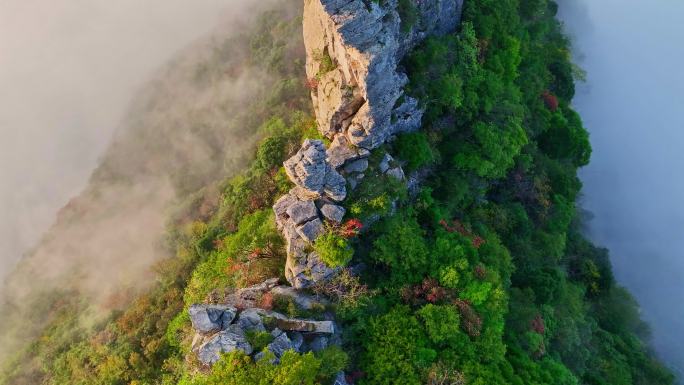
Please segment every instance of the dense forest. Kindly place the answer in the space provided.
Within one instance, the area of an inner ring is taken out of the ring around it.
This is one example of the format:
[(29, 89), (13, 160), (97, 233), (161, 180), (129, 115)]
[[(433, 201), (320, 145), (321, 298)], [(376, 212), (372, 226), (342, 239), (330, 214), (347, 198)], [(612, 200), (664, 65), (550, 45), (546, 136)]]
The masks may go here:
[[(576, 170), (589, 162), (591, 151), (588, 135), (572, 105), (574, 83), (583, 73), (570, 62), (570, 44), (556, 18), (557, 4), (550, 0), (465, 0), (462, 23), (457, 33), (427, 39), (401, 63), (409, 77), (408, 94), (418, 99), (426, 110), (421, 131), (403, 134), (372, 152), (367, 176), (344, 203), (347, 213), (343, 225), (333, 227), (314, 245), (328, 265), (349, 267), (330, 281), (311, 290), (331, 298), (330, 307), (319, 312), (334, 312), (343, 331), (342, 344), (314, 353), (287, 352), (276, 366), (267, 359), (255, 363), (241, 352), (226, 353), (212, 369), (201, 368), (190, 353), (191, 329), (187, 307), (215, 294), (216, 288), (248, 286), (282, 274), (285, 251), (271, 208), (276, 198), (291, 189), (282, 165), (306, 138), (320, 138), (311, 109), (303, 63), (299, 2), (290, 0), (263, 15), (252, 29), (214, 45), (213, 54), (197, 66), (192, 79), (205, 85), (239, 65), (263, 70), (274, 86), (251, 98), (242, 130), (255, 138), (248, 165), (240, 173), (208, 170), (226, 177), (217, 181), (206, 175), (177, 185), (178, 203), (169, 218), (165, 247), (170, 255), (155, 266), (156, 280), (150, 289), (104, 317), (90, 317), (94, 310), (76, 293), (66, 292), (39, 299), (32, 310), (47, 322), (34, 340), (3, 365), (0, 384), (186, 384), (330, 384), (335, 374), (344, 369), (349, 382), (365, 384), (673, 384), (675, 378), (654, 358), (648, 347), (648, 327), (640, 319), (637, 303), (613, 279), (607, 251), (594, 246), (582, 236), (582, 212), (575, 203), (582, 187)], [(378, 172), (384, 152), (389, 152), (420, 183), (410, 187)], [(287, 302), (272, 305), (293, 316), (305, 315)], [(270, 336), (253, 335), (253, 346), (264, 347)], [(405, 15), (410, 15), (410, 1), (399, 1)], [(232, 148), (216, 148), (215, 160)], [(227, 58), (239, 58), (239, 63), (226, 63)]]

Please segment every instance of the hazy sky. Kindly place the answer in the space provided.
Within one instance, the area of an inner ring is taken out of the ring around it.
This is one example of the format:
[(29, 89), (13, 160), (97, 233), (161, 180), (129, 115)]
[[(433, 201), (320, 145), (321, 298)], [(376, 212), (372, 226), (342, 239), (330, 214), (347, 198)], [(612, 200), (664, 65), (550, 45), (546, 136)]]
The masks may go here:
[(589, 130), (594, 151), (591, 164), (580, 173), (584, 182), (583, 206), (595, 215), (589, 225), (591, 235), (598, 243), (610, 249), (615, 272), (619, 282), (627, 286), (641, 304), (644, 317), (652, 325), (655, 347), (662, 356), (681, 371), (684, 367), (684, 221), (684, 0), (562, 0), (562, 16), (574, 38), (578, 63), (588, 72), (588, 83), (579, 86), (575, 103)]
[(132, 96), (141, 84), (176, 52), (214, 27), (222, 16), (238, 0), (0, 0), (0, 278), (23, 251), (34, 244), (52, 222), (56, 211), (82, 188), (123, 115)]

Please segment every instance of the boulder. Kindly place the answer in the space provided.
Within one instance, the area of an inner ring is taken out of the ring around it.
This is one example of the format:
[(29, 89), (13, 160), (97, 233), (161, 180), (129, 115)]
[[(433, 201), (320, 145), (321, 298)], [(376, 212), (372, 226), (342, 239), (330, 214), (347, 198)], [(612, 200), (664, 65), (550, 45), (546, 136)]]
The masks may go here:
[(322, 335), (318, 336), (317, 336), (311, 340), (308, 345), (308, 349), (311, 351), (315, 352), (319, 352), (323, 350), (328, 347), (329, 343), (329, 341), (328, 337)]
[(226, 305), (216, 305), (194, 304), (189, 307), (188, 311), (193, 328), (200, 334), (210, 334), (226, 328), (233, 320), (237, 313), (237, 309), (234, 307)]
[(354, 146), (348, 140), (345, 135), (339, 134), (334, 137), (330, 146), (327, 151), (327, 159), (329, 164), (336, 169), (342, 166), (349, 161), (354, 161), (368, 156), (371, 154), (368, 150)]
[(290, 350), (296, 350), (294, 344), (287, 334), (279, 329), (275, 329), (271, 334), (275, 337), (274, 339), (267, 347), (277, 358), (281, 357), (285, 351)]
[(347, 164), (344, 168), (345, 172), (350, 173), (360, 173), (365, 171), (368, 167), (368, 159), (363, 158), (365, 159), (359, 159)]
[(297, 233), (303, 238), (306, 242), (313, 243), (318, 236), (323, 233), (324, 227), (322, 222), (319, 217), (296, 228)]
[(389, 169), (386, 173), (386, 175), (396, 178), (396, 179), (401, 181), (405, 179), (405, 175), (402, 168), (400, 167), (394, 167), (396, 168)]
[(324, 188), (325, 195), (334, 200), (339, 202), (342, 201), (346, 198), (346, 181), (343, 176), (338, 173), (335, 169), (328, 165)]
[(231, 325), (226, 329), (221, 331), (209, 339), (198, 348), (197, 353), (198, 358), (204, 365), (212, 365), (220, 359), (221, 354), (231, 352), (237, 350), (241, 350), (246, 354), (251, 355), (253, 350), (247, 339), (245, 333), (238, 325)]
[(247, 331), (267, 331), (263, 323), (262, 317), (267, 315), (269, 313), (263, 309), (257, 308), (250, 308), (242, 311), (239, 315), (237, 320), (235, 324), (239, 326), (242, 330)]
[(288, 336), (292, 344), (293, 349), (298, 352), (301, 352), (301, 349), (304, 343), (304, 338), (301, 332), (290, 332), (289, 331)]
[(379, 171), (384, 174), (385, 173), (389, 170), (391, 166), (391, 162), (393, 162), (393, 157), (386, 153), (381, 161), (379, 165)]
[(285, 171), (292, 182), (301, 187), (314, 193), (321, 192), (325, 183), (327, 165), (325, 160), (326, 154), (326, 150), (323, 141), (307, 139), (297, 153), (289, 159), (284, 162)]
[(341, 223), (341, 222), (347, 210), (341, 206), (327, 203), (322, 205), (321, 210), (320, 210), (324, 218), (332, 222), (337, 223)]
[(318, 211), (313, 201), (298, 201), (293, 203), (286, 209), (286, 213), (295, 224), (298, 225), (312, 220), (318, 218)]

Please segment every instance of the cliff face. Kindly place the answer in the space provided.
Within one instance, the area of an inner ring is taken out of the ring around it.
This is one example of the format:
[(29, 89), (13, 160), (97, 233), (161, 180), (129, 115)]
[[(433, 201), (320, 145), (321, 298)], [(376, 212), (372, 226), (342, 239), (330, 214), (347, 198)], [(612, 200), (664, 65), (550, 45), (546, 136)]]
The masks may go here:
[[(315, 112), (320, 132), (332, 141), (328, 149), (319, 141), (307, 141), (299, 152), (285, 163), (287, 174), (297, 186), (275, 204), (274, 209), (279, 227), (287, 242), (288, 257), (284, 275), (295, 288), (304, 288), (333, 274), (334, 270), (327, 267), (309, 247), (324, 230), (324, 221), (340, 223), (345, 211), (341, 204), (347, 194), (347, 187), (352, 188), (361, 181), (368, 166), (367, 158), (371, 150), (381, 145), (395, 134), (420, 128), (423, 113), (416, 99), (404, 95), (403, 88), (409, 79), (398, 67), (403, 56), (427, 36), (443, 34), (454, 31), (459, 22), (463, 0), (312, 0), (305, 0), (303, 30), (307, 56), (306, 70)], [(400, 167), (387, 168), (381, 172), (404, 180), (404, 174)]]
[(426, 0), (410, 1), (386, 0), (380, 2), (357, 0), (305, 0), (303, 28), (307, 55), (306, 71), (312, 87), (312, 97), (320, 131), (331, 139), (339, 135), (354, 146), (371, 149), (381, 145), (393, 134), (418, 129), (423, 114), (416, 100), (403, 95), (403, 88), (408, 80), (406, 75), (397, 69), (399, 62), (410, 49), (429, 35), (449, 33), (454, 30), (459, 22), (462, 0)]

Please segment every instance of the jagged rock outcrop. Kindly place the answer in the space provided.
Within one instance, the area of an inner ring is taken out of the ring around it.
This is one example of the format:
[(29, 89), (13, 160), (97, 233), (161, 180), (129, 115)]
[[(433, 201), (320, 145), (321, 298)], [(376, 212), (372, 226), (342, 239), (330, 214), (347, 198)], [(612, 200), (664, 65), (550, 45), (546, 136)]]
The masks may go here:
[[(325, 223), (337, 224), (342, 221), (346, 211), (338, 204), (347, 196), (347, 185), (353, 190), (362, 181), (368, 168), (370, 152), (398, 133), (414, 130), (420, 127), (423, 112), (417, 100), (405, 94), (403, 90), (408, 81), (407, 75), (398, 70), (400, 61), (409, 50), (429, 35), (443, 34), (454, 31), (459, 22), (463, 0), (423, 0), (409, 3), (412, 9), (398, 6), (398, 0), (305, 0), (303, 23), (306, 52), (306, 72), (312, 86), (311, 93), (319, 131), (332, 141), (327, 150), (321, 140), (306, 140), (299, 151), (284, 163), (285, 171), (296, 187), (277, 201), (273, 208), (278, 226), (287, 243), (286, 279), (294, 288), (306, 288), (335, 274), (336, 270), (327, 267), (310, 247), (325, 230)], [(387, 155), (380, 167), (382, 173), (403, 181), (406, 177), (402, 168)]]
[[(257, 353), (256, 359), (260, 357), (259, 352), (255, 352), (248, 340), (247, 333), (268, 331), (273, 335), (274, 339), (267, 347), (275, 356), (278, 360), (286, 350), (292, 349), (298, 352), (313, 351), (318, 351), (328, 346), (329, 337), (319, 338), (323, 335), (331, 336), (336, 333), (335, 322), (327, 320), (322, 321), (287, 317), (281, 313), (259, 308), (251, 308), (240, 311), (234, 323), (227, 325), (222, 325), (221, 329), (212, 334), (208, 334), (202, 329), (195, 328), (196, 334), (192, 344), (192, 349), (197, 355), (199, 361), (206, 365), (211, 365), (218, 361), (222, 353), (226, 353), (241, 349), (247, 355)], [(207, 305), (193, 305), (192, 308), (201, 307)]]
[(221, 354), (237, 350), (241, 350), (249, 355), (255, 354), (255, 359), (261, 358), (261, 352), (254, 351), (248, 340), (248, 332), (270, 332), (274, 338), (267, 347), (275, 356), (276, 364), (286, 350), (292, 349), (298, 352), (319, 351), (330, 345), (332, 340), (339, 340), (339, 333), (333, 321), (329, 319), (323, 320), (292, 318), (272, 310), (259, 307), (263, 299), (269, 294), (273, 299), (282, 298), (290, 300), (297, 308), (309, 311), (323, 311), (329, 303), (324, 299), (297, 290), (291, 287), (279, 285), (276, 277), (253, 286), (232, 291), (220, 298), (218, 304), (193, 304), (187, 309), (195, 333), (191, 349), (202, 364), (211, 365), (219, 359)]
[(317, 85), (311, 92), (320, 131), (330, 139), (342, 134), (353, 145), (367, 149), (376, 148), (396, 133), (418, 129), (423, 114), (416, 100), (404, 94), (403, 88), (408, 81), (407, 76), (397, 69), (400, 61), (409, 50), (429, 35), (443, 34), (454, 31), (460, 19), (462, 0), (426, 0), (411, 2), (412, 9), (403, 11), (412, 13), (416, 20), (409, 26), (410, 20), (402, 20), (397, 0), (372, 1), (356, 0), (305, 0), (304, 21), (304, 38), (307, 54), (306, 74)]
[(245, 332), (237, 325), (229, 325), (224, 329), (209, 338), (205, 342), (201, 343), (197, 349), (197, 355), (200, 361), (207, 365), (213, 364), (219, 360), (221, 353), (228, 353), (237, 350), (241, 350), (246, 354), (250, 355), (253, 351), (252, 347), (247, 340)]
[(188, 311), (190, 316), (190, 319), (194, 329), (203, 334), (210, 334), (223, 329), (229, 325), (234, 319), (237, 313), (237, 309), (234, 307), (226, 305), (213, 305), (195, 304), (190, 307)]
[(308, 287), (319, 280), (324, 279), (334, 274), (335, 270), (327, 267), (314, 252), (310, 251), (310, 246), (325, 229), (324, 220), (341, 221), (345, 210), (336, 203), (346, 198), (346, 180), (327, 160), (326, 148), (321, 140), (306, 140), (300, 150), (283, 164), (288, 176), (296, 185), (288, 194), (280, 198), (273, 207), (278, 227), (286, 241), (287, 255), (285, 275), (289, 283), (297, 289)]

